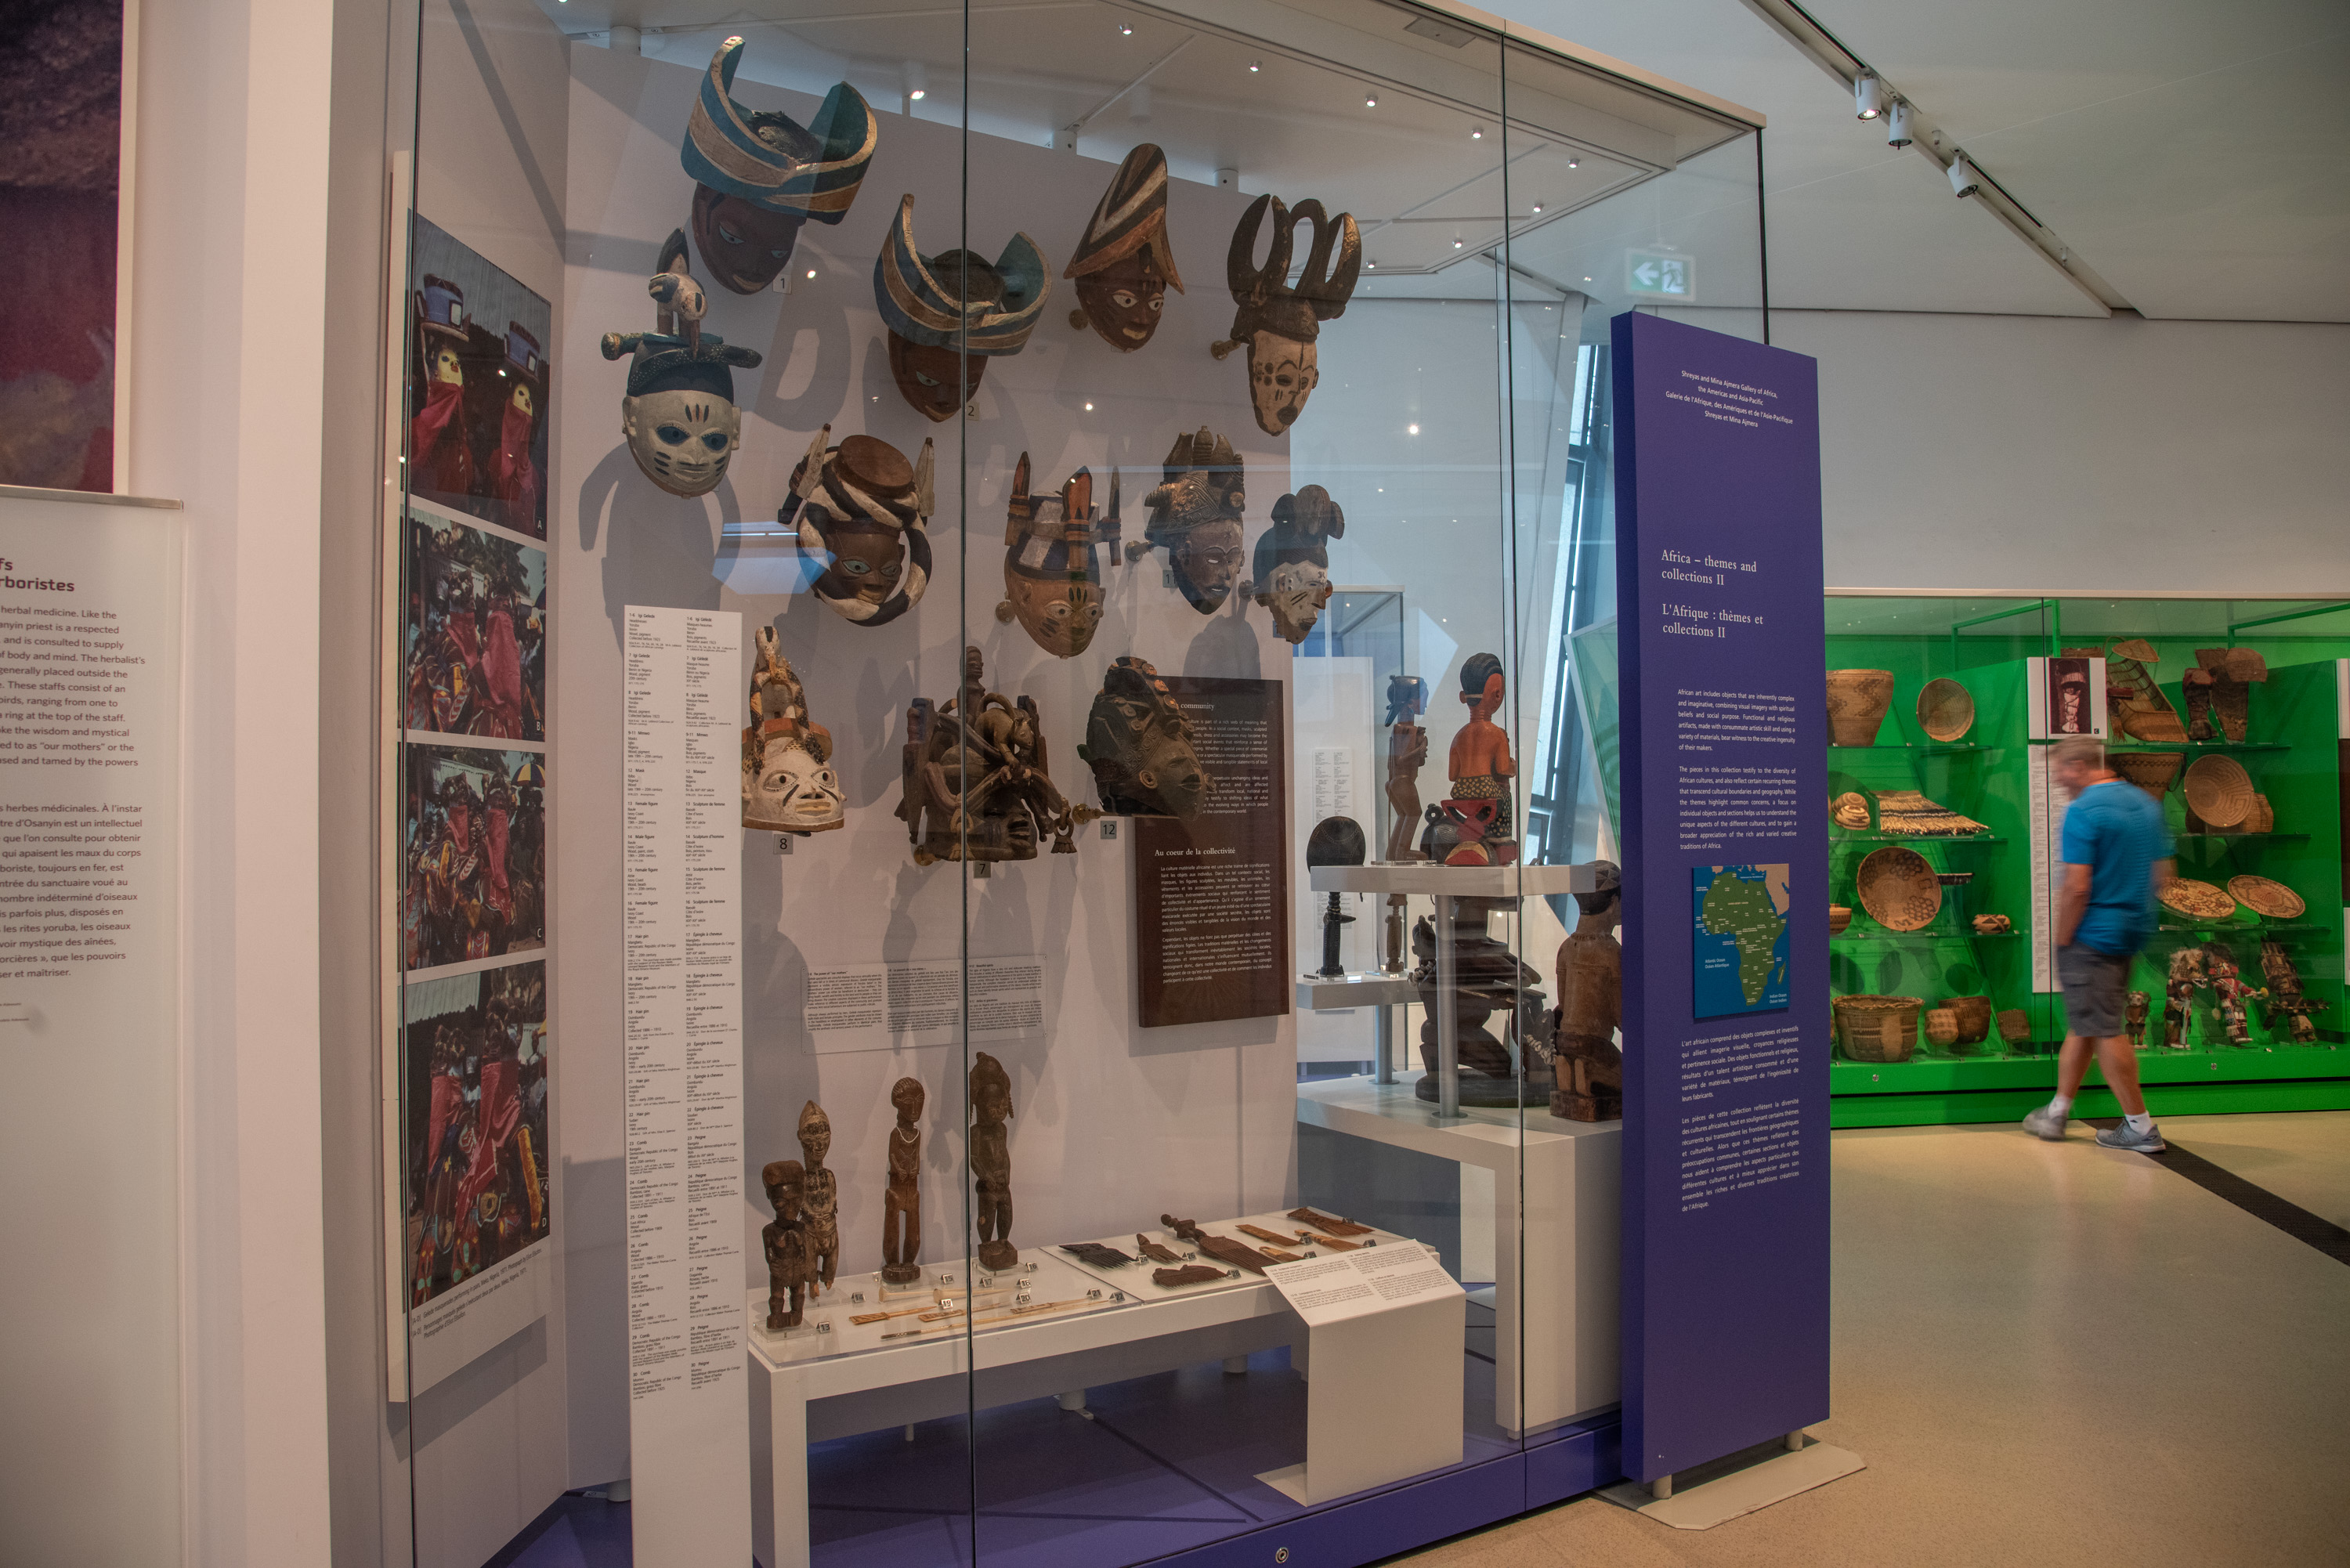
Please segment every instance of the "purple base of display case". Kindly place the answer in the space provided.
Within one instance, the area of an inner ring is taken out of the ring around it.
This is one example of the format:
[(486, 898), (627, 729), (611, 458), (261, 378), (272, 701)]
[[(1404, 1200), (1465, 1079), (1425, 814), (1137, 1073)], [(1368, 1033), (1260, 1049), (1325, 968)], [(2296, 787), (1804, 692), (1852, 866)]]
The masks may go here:
[[(1085, 1416), (1039, 1399), (917, 1426), (911, 1442), (898, 1429), (822, 1442), (809, 1449), (812, 1561), (819, 1568), (1028, 1568), (1149, 1563), (1195, 1568), (1260, 1568), (1276, 1552), (1319, 1568), (1349, 1568), (1513, 1517), (1617, 1480), (1621, 1471), (1616, 1413), (1540, 1434), (1522, 1446), (1492, 1426), (1492, 1365), (1482, 1346), (1472, 1313), (1463, 1461), (1452, 1469), (1315, 1509), (1303, 1508), (1255, 1478), (1294, 1461), (1304, 1447), (1305, 1386), (1281, 1349), (1253, 1355), (1245, 1376), (1209, 1365), (1090, 1390)], [(630, 1561), (627, 1506), (567, 1495), (494, 1560), (493, 1568), (619, 1568)]]

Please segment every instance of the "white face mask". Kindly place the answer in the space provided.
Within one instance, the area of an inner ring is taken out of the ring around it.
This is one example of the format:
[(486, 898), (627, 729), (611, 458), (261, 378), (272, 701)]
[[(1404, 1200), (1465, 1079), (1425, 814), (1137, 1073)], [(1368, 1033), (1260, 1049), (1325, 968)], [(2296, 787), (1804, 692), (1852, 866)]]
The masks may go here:
[(698, 497), (717, 487), (740, 441), (741, 414), (733, 403), (701, 390), (660, 390), (622, 400), (623, 432), (641, 470), (661, 489), (681, 497)]
[(836, 771), (827, 763), (817, 761), (798, 741), (779, 736), (766, 742), (762, 764), (755, 774), (745, 768), (743, 826), (764, 830), (809, 831), (840, 826), (845, 820), (845, 799)]
[(1263, 590), (1280, 634), (1292, 644), (1302, 642), (1317, 621), (1320, 610), (1333, 592), (1326, 570), (1311, 562), (1291, 562), (1276, 566)]
[(1316, 348), (1261, 330), (1252, 333), (1248, 351), (1252, 401), (1259, 428), (1271, 434), (1284, 434), (1297, 418), (1318, 379)]

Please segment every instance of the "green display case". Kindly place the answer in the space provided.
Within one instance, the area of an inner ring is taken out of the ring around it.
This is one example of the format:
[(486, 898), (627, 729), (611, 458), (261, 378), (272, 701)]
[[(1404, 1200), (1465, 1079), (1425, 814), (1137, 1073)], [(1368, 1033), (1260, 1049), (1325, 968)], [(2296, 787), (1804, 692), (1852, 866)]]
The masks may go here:
[[(2104, 657), (2131, 640), (2153, 650), (2128, 649), (2187, 732), (2189, 672), (2226, 664), (2229, 649), (2256, 652), (2266, 678), (2246, 681), (2240, 736), (2214, 711), (2210, 740), (2147, 741), (2111, 720), (2109, 702), (2091, 698), (2083, 707), (2116, 754), (2177, 753), (2179, 763), (2160, 798), (2177, 844), (2178, 875), (2224, 889), (2235, 877), (2261, 877), (2292, 890), (2282, 912), (2189, 917), (2167, 908), (2129, 981), (2149, 998), (2139, 1072), (2156, 1114), (2350, 1106), (2345, 987), (2345, 762), (2350, 744), (2350, 602), (2197, 598), (2017, 598), (1832, 595), (1825, 605), (1829, 669), (1890, 671), (1893, 691), (1871, 743), (1830, 747), (1831, 797), (1860, 796), (1867, 821), (1831, 826), (1831, 899), (1853, 913), (1830, 943), (1834, 994), (1918, 999), (1915, 1028), (1865, 1034), (1849, 1054), (1841, 1030), (1831, 1071), (1835, 1126), (1889, 1126), (2003, 1120), (2022, 1115), (2051, 1092), (2066, 1022), (2054, 975), (2054, 924), (2064, 795), (2049, 765), (2065, 693), (2085, 691), (2077, 659), (2126, 691), (2130, 667)], [(1941, 906), (1924, 923), (1888, 907), (1889, 926), (1867, 910), (1856, 886), (1867, 856), (1888, 848), (1922, 881), (1901, 848), (1921, 856), (1939, 887)], [(2240, 764), (2266, 806), (2225, 827), (2203, 822), (2189, 809), (2183, 780), (2197, 762), (2215, 755)], [(2210, 983), (2183, 985), (2178, 1007), (2168, 996), (2174, 956), (2191, 948), (2209, 975), (2232, 961), (2249, 994), (2231, 1021)], [(1988, 997), (1994, 1022), (1983, 1039), (1936, 1042), (1929, 1026), (1932, 1009), (1962, 997)], [(1919, 693), (1934, 680), (1958, 681), (1974, 711), (1963, 732), (1920, 720)], [(1900, 791), (1914, 792), (1975, 826), (1922, 835), (1903, 830)], [(2301, 988), (2298, 1006), (2264, 970), (2264, 953), (2288, 961)], [(2080, 1114), (2116, 1113), (2094, 1074)], [(2007, 931), (1977, 930), (1981, 915), (2006, 916)], [(2158, 711), (2135, 727), (2157, 730)]]

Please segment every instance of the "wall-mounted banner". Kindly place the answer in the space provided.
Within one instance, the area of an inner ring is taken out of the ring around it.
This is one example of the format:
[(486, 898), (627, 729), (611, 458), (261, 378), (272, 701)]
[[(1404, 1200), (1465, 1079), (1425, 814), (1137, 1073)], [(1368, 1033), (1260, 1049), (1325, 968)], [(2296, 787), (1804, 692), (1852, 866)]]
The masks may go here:
[(1800, 1428), (1828, 1415), (1828, 867), (1822, 541), (1815, 362), (1808, 358), (1650, 316), (1625, 314), (1613, 321), (1617, 494), (1626, 939), (1623, 1025), (1627, 1070), (1622, 1281), (1624, 1466), (1648, 1481)]

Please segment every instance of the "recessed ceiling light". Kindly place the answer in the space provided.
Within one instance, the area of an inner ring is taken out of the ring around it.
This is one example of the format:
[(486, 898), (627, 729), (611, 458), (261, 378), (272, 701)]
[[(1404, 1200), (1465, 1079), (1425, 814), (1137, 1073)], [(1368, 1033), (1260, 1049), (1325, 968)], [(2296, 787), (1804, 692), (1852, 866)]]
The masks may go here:
[(1416, 436), (1419, 433), (1420, 428), (1418, 423), (1411, 423), (1407, 426), (1408, 434)]
[(1471, 140), (1482, 140), (1482, 132), (1481, 127), (1472, 126), (1471, 136)]
[(1532, 213), (1538, 214), (1544, 211), (1544, 205), (1538, 202), (1532, 205)]
[(1579, 168), (1579, 160), (1571, 158), (1567, 161), (1567, 168), (1572, 169)]
[(1458, 237), (1455, 237), (1452, 242), (1452, 248), (1457, 249), (1463, 248), (1463, 241)]
[(1084, 405), (1085, 411), (1092, 411), (1095, 407), (1094, 403), (1088, 400)]
[(1247, 67), (1252, 74), (1259, 73), (1261, 69), (1261, 62), (1253, 60)]
[(806, 271), (806, 278), (812, 279), (816, 278), (817, 275), (816, 269), (811, 268)]
[(1367, 260), (1366, 265), (1367, 268), (1370, 270), (1376, 270), (1377, 264), (1375, 260)]
[(1376, 108), (1378, 103), (1375, 94), (1367, 94), (1364, 105), (1367, 108)]
[(1121, 24), (1119, 29), (1122, 36), (1131, 36), (1133, 29), (1130, 25)]

